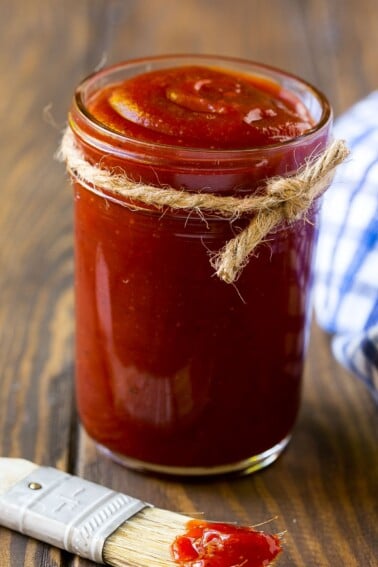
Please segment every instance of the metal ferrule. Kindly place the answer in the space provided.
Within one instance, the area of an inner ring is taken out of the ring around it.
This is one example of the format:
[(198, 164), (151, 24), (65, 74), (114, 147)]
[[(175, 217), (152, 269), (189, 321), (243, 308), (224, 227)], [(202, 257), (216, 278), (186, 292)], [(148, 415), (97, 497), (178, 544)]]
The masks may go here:
[(68, 551), (72, 553), (99, 563), (104, 563), (102, 554), (105, 541), (122, 523), (147, 506), (144, 502), (58, 470), (41, 466), (0, 496), (0, 525), (4, 526)]

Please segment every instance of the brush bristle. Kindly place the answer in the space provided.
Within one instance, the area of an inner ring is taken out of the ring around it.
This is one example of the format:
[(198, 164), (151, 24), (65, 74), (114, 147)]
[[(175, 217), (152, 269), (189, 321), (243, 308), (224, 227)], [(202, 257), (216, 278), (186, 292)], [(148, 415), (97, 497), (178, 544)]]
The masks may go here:
[(117, 567), (177, 567), (170, 554), (170, 547), (175, 538), (184, 532), (187, 522), (192, 518), (176, 513), (151, 507), (144, 509), (123, 524), (107, 539), (104, 547), (103, 556), (105, 563)]
[[(190, 517), (169, 511), (153, 507), (147, 507), (122, 524), (105, 542), (103, 553), (103, 558), (105, 563), (114, 567), (177, 567), (177, 563), (171, 558), (171, 546), (176, 537), (184, 534), (186, 530), (188, 521), (193, 520)], [(271, 567), (276, 563), (277, 557), (264, 566)], [(284, 534), (278, 534), (280, 540)]]

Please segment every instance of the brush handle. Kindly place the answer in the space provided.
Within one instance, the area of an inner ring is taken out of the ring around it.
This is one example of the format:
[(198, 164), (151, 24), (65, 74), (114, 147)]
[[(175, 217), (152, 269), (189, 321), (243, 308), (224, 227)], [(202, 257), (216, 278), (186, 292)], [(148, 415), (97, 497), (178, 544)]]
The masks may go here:
[(99, 563), (104, 563), (102, 555), (105, 540), (123, 523), (149, 504), (53, 468), (39, 467), (0, 496), (0, 525), (66, 550), (72, 553)]

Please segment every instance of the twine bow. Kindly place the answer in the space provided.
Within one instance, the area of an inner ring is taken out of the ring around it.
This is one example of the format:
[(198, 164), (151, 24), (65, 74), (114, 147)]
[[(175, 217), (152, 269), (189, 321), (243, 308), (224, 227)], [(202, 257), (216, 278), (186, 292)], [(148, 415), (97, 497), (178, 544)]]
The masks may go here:
[(162, 188), (135, 182), (123, 174), (117, 174), (89, 163), (76, 144), (72, 131), (68, 127), (63, 136), (58, 157), (67, 164), (67, 168), (74, 177), (88, 185), (126, 197), (131, 200), (154, 206), (159, 209), (165, 208), (196, 210), (200, 212), (210, 212), (232, 220), (242, 215), (253, 215), (247, 227), (226, 243), (224, 247), (212, 256), (211, 263), (220, 279), (231, 284), (237, 279), (257, 245), (264, 240), (267, 234), (283, 222), (291, 223), (305, 216), (315, 198), (321, 195), (331, 181), (336, 167), (344, 161), (349, 154), (346, 144), (341, 140), (333, 141), (320, 156), (307, 164), (294, 176), (269, 178), (266, 182), (264, 194), (240, 197), (228, 196), (219, 196), (206, 193), (191, 193), (184, 190), (167, 187)]

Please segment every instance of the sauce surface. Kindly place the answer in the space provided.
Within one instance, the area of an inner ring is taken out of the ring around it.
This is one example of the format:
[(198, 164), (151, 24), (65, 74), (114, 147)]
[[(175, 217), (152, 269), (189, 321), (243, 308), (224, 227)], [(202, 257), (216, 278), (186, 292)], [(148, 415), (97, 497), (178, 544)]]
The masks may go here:
[(172, 554), (175, 562), (181, 567), (268, 567), (281, 551), (280, 539), (275, 535), (269, 535), (249, 527), (242, 527), (230, 524), (204, 522), (192, 519), (187, 526), (187, 531), (184, 535), (178, 536), (172, 545)]
[(312, 127), (312, 119), (303, 104), (293, 95), (274, 82), (260, 77), (234, 73), (210, 67), (190, 66), (165, 69), (142, 74), (106, 88), (99, 92), (90, 102), (90, 111), (99, 121), (118, 132), (137, 139), (156, 143), (216, 149), (236, 149), (258, 147), (286, 141), (299, 136)]

